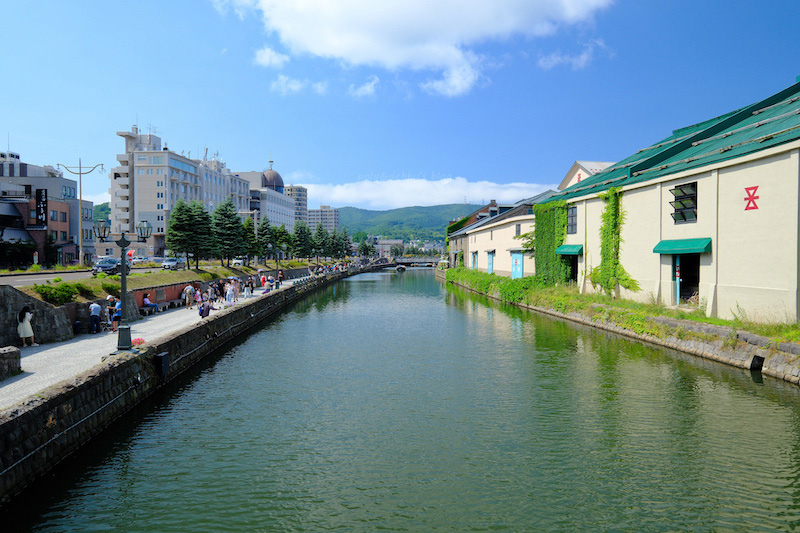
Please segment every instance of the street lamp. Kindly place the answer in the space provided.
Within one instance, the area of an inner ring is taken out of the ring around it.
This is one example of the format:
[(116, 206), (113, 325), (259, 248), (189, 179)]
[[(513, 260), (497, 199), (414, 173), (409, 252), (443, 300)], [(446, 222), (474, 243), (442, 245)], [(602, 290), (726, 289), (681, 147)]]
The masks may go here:
[(318, 265), (318, 251), (315, 247), (313, 250), (312, 248), (312, 254), (314, 255), (315, 259), (314, 268), (313, 273), (316, 274), (316, 270)]
[(84, 265), (83, 246), (83, 234), (82, 189), (82, 176), (85, 174), (89, 174), (99, 167), (101, 167), (99, 171), (101, 174), (105, 172), (103, 164), (101, 163), (94, 166), (88, 170), (83, 170), (81, 159), (79, 159), (78, 171), (73, 170), (77, 167), (71, 167), (58, 163), (57, 162), (57, 167), (61, 167), (70, 173), (78, 175), (79, 193), (79, 264)]
[[(121, 249), (120, 277), (121, 285), (121, 311), (120, 324), (118, 328), (118, 350), (129, 350), (132, 346), (130, 331), (126, 315), (127, 293), (126, 279), (127, 271), (127, 247), (132, 243), (126, 237), (125, 232), (121, 232), (119, 240), (114, 241)], [(96, 221), (94, 228), (94, 232), (100, 242), (105, 242), (109, 238), (110, 226), (106, 220)], [(137, 236), (140, 243), (146, 242), (152, 233), (152, 226), (149, 222), (141, 221), (136, 227)]]

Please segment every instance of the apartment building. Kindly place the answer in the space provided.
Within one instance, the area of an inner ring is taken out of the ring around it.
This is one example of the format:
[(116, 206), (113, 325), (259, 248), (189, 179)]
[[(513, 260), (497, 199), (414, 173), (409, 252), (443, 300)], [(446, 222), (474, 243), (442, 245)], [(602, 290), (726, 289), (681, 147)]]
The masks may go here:
[(317, 226), (321, 224), (324, 229), (330, 233), (336, 231), (339, 227), (340, 223), (339, 218), (339, 210), (333, 209), (329, 206), (321, 204), (320, 209), (308, 209), (308, 225), (312, 232), (316, 230)]
[(283, 180), (280, 174), (272, 169), (273, 161), (269, 161), (270, 168), (262, 172), (254, 171), (244, 171), (235, 174), (249, 184), (250, 194), (249, 214), (258, 222), (262, 217), (267, 217), (271, 226), (278, 227), (282, 225), (290, 232), (294, 231), (296, 204), (294, 199), (286, 194)]
[(288, 196), (293, 198), (295, 207), (295, 222), (302, 222), (308, 225), (308, 192), (306, 188), (298, 185), (285, 186), (284, 193)]
[[(135, 254), (142, 256), (163, 256), (166, 252), (166, 230), (171, 210), (179, 200), (201, 202), (211, 213), (218, 204), (230, 197), (239, 212), (247, 211), (250, 207), (249, 183), (233, 174), (219, 158), (217, 154), (210, 160), (205, 152), (202, 160), (179, 154), (162, 145), (161, 138), (153, 134), (139, 132), (136, 125), (131, 130), (116, 133), (125, 140), (125, 152), (116, 156), (121, 166), (113, 168), (109, 174), (111, 233), (116, 234), (123, 232), (134, 234), (136, 225), (145, 220), (153, 226), (153, 233), (147, 243), (131, 245)], [(113, 252), (113, 246), (104, 250)]]

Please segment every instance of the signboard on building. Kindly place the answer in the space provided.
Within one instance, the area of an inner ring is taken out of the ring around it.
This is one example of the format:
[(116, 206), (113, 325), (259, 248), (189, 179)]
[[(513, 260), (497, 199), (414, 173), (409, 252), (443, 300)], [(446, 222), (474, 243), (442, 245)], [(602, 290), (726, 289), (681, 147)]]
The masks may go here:
[(47, 189), (36, 189), (36, 221), (37, 225), (47, 226), (47, 211), (48, 207), (47, 205), (48, 201), (47, 196)]

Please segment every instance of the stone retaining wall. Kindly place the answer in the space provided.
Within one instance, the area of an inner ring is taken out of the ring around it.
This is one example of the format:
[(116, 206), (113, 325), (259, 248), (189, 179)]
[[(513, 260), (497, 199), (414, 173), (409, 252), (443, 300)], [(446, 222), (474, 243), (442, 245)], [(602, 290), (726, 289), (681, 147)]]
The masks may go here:
[(1, 380), (19, 373), (21, 369), (20, 364), (21, 353), (19, 348), (15, 347), (5, 347), (0, 349), (0, 380)]
[(171, 333), (135, 350), (119, 352), (108, 357), (99, 365), (80, 375), (47, 389), (17, 405), (0, 413), (0, 503), (4, 503), (47, 472), (147, 397), (226, 343), (235, 340), (268, 317), (283, 310), (286, 306), (320, 287), (365, 270), (326, 275), (252, 299), (214, 314), (201, 322)]
[[(654, 320), (670, 326), (677, 334), (664, 338), (633, 332), (608, 321), (599, 321), (578, 313), (564, 313), (547, 308), (521, 304), (513, 304), (533, 311), (607, 331), (655, 345), (674, 349), (689, 354), (745, 369), (759, 371), (764, 375), (770, 376), (796, 384), (800, 384), (800, 345), (788, 343), (780, 343), (772, 347), (768, 339), (745, 332), (738, 332), (726, 327), (690, 323), (662, 317), (653, 317)], [(679, 338), (679, 330), (687, 330), (705, 334), (706, 340)], [(467, 286), (457, 283), (449, 282), (472, 292), (478, 292)], [(489, 298), (498, 300), (491, 295), (479, 293)]]

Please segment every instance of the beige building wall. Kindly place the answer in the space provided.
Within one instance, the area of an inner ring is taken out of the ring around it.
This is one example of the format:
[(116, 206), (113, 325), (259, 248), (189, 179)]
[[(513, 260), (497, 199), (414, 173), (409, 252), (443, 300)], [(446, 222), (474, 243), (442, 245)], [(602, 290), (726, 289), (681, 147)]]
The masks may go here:
[[(635, 185), (623, 190), (622, 205), (626, 218), (621, 233), (620, 262), (631, 277), (637, 280), (641, 289), (638, 293), (621, 289), (620, 296), (642, 302), (655, 301), (668, 305), (676, 305), (673, 255), (653, 253), (653, 248), (662, 240), (711, 238), (711, 252), (700, 254), (698, 296), (707, 315), (729, 319), (743, 311), (748, 318), (761, 321), (791, 322), (798, 320), (798, 279), (800, 228), (798, 203), (800, 196), (800, 141), (710, 166)], [(598, 198), (588, 197), (570, 202), (578, 207), (578, 232), (565, 238), (565, 244), (584, 244), (584, 254), (579, 260), (579, 285), (585, 293), (594, 290), (585, 278), (590, 270), (600, 264), (600, 228), (604, 202)], [(678, 185), (697, 182), (697, 222), (676, 225), (671, 217), (673, 196), (669, 191)], [(747, 209), (746, 188), (759, 187), (755, 193), (757, 209)]]
[[(487, 224), (471, 232), (468, 232), (469, 252), (465, 252), (466, 266), (471, 269), (472, 252), (478, 251), (478, 270), (488, 272), (488, 250), (495, 250), (492, 272), (500, 276), (511, 277), (512, 261), (510, 249), (520, 249), (523, 245), (523, 241), (514, 238), (519, 224), (521, 235), (532, 231), (534, 226), (534, 218), (532, 214), (519, 216), (502, 220), (496, 223)], [(523, 254), (523, 276), (532, 276), (535, 272), (535, 266), (533, 257), (527, 254)]]

